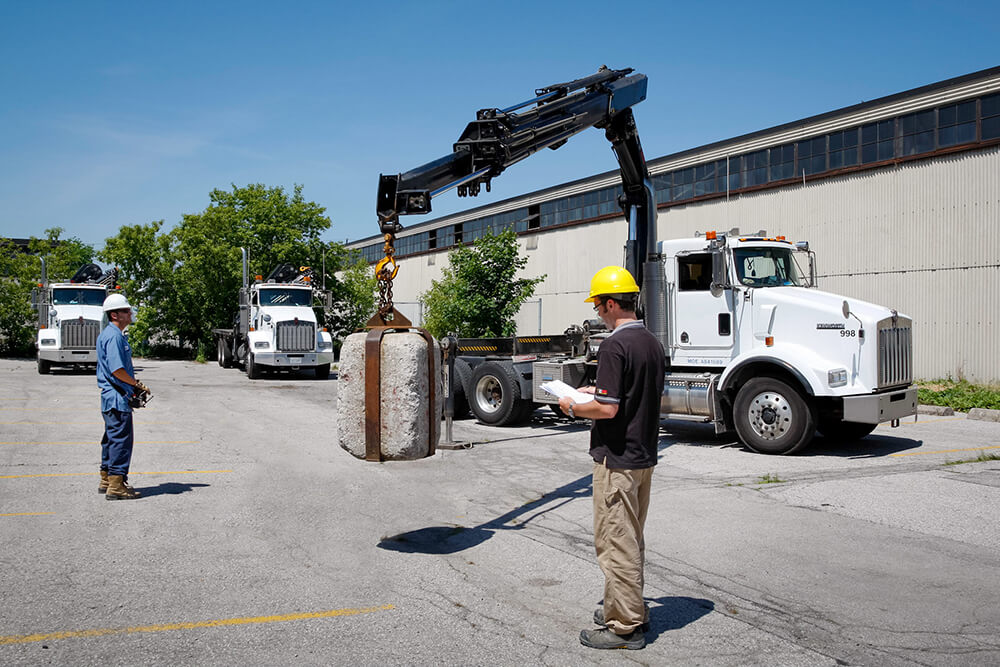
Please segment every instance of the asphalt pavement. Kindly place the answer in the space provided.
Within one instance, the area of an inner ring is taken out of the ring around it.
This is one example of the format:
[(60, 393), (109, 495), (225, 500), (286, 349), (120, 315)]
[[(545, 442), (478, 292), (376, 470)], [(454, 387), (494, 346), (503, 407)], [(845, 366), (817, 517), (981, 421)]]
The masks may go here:
[(455, 442), (470, 448), (446, 449), (423, 461), (372, 463), (355, 459), (337, 446), (336, 381), (288, 374), (251, 381), (239, 370), (192, 362), (137, 360), (137, 372), (156, 397), (135, 415), (136, 443), (130, 479), (143, 498), (110, 503), (97, 493), (101, 417), (93, 372), (57, 371), (41, 377), (32, 360), (0, 360), (0, 664), (149, 665), (405, 664), (462, 665), (993, 665), (1000, 664), (1000, 461), (963, 462), (1000, 451), (1000, 423), (924, 415), (851, 444), (818, 439), (802, 456), (773, 457), (754, 454), (702, 424), (664, 421), (646, 535), (646, 595), (652, 611), (646, 649), (597, 652), (577, 642), (601, 600), (602, 580), (593, 552), (587, 427), (539, 409), (529, 426), (496, 429), (466, 419), (454, 423)]

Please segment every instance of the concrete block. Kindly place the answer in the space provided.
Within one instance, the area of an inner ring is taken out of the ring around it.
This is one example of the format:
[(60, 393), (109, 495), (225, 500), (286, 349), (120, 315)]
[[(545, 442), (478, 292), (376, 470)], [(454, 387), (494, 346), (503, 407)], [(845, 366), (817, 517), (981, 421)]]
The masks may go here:
[(918, 414), (922, 414), (938, 416), (953, 416), (955, 411), (951, 408), (946, 406), (929, 405), (919, 404), (917, 410)]
[[(441, 374), (441, 351), (434, 339), (434, 367), (428, 372), (426, 340), (418, 333), (394, 333), (384, 334), (381, 347), (381, 451), (384, 460), (416, 460), (427, 456), (431, 439), (436, 445), (439, 439), (444, 389)], [(365, 458), (365, 345), (366, 333), (355, 333), (346, 338), (341, 351), (338, 383), (338, 438), (340, 446), (357, 458)], [(435, 383), (435, 418), (429, 420), (428, 408), (430, 380)]]
[(1000, 422), (1000, 410), (977, 408), (972, 408), (967, 415), (967, 419), (996, 422)]

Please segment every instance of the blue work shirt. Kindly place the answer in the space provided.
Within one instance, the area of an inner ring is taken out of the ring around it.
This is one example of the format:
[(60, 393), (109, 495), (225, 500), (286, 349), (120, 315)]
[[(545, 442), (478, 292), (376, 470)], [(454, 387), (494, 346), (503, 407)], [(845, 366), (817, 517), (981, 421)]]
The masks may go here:
[[(132, 360), (131, 349), (127, 340), (120, 329), (110, 322), (97, 338), (97, 383), (101, 391), (101, 411), (106, 412), (113, 409), (123, 412), (132, 412), (127, 399), (133, 392), (133, 387), (128, 385), (113, 377), (114, 370), (124, 369), (130, 376), (135, 377)], [(115, 387), (120, 387), (125, 393), (124, 397)]]

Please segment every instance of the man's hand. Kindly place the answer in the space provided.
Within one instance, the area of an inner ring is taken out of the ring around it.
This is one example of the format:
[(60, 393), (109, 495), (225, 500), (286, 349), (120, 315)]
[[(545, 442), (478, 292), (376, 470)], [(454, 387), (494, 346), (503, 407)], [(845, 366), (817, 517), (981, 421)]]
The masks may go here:
[(135, 387), (138, 393), (145, 393), (151, 395), (151, 392), (147, 386), (140, 381), (136, 379)]
[(569, 417), (569, 407), (575, 405), (575, 403), (572, 398), (568, 396), (564, 396), (559, 399), (559, 406), (561, 411)]
[(593, 385), (588, 385), (576, 389), (581, 393), (588, 394), (595, 394), (596, 387)]

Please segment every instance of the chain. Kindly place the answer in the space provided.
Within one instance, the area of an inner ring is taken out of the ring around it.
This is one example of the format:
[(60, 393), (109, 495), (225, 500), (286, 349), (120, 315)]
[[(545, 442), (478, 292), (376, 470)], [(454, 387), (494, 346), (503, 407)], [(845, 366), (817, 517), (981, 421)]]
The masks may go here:
[(393, 303), (392, 282), (398, 271), (398, 267), (394, 259), (394, 244), (395, 236), (387, 232), (384, 236), (384, 249), (385, 257), (377, 263), (375, 270), (379, 293), (379, 305), (377, 315), (385, 321), (392, 320)]

